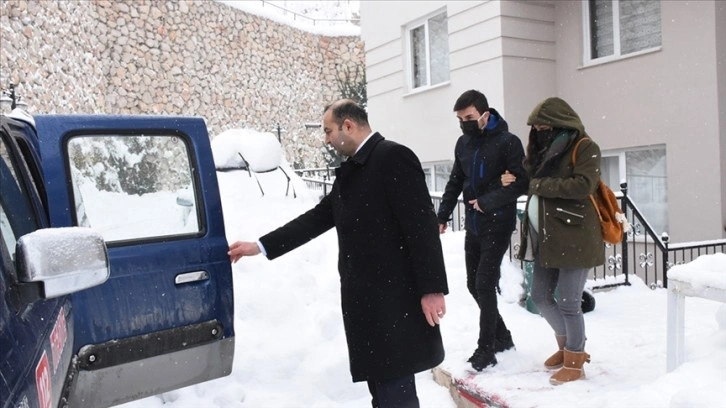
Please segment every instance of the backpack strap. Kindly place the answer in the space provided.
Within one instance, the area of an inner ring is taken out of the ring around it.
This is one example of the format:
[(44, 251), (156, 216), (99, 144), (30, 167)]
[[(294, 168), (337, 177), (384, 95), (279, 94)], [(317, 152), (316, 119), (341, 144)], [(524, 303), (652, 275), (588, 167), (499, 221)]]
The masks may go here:
[[(573, 168), (576, 163), (576, 155), (580, 145), (584, 140), (589, 140), (589, 137), (583, 137), (579, 139), (573, 148), (571, 157)], [(596, 202), (593, 194), (589, 194), (589, 198), (593, 205), (597, 213), (601, 222), (603, 219), (599, 207)], [(599, 188), (599, 184), (603, 181), (599, 178), (596, 192)]]
[(575, 166), (576, 162), (576, 155), (580, 145), (584, 140), (589, 140), (589, 138), (587, 137), (583, 137), (579, 139), (573, 148), (571, 158), (573, 167)]
[[(601, 212), (599, 206), (596, 201), (592, 193), (591, 195), (590, 193), (589, 198), (593, 205), (598, 215), (599, 220), (602, 222), (603, 222), (603, 220)], [(598, 180), (598, 191), (600, 188), (600, 183), (602, 183), (602, 181), (600, 180)]]

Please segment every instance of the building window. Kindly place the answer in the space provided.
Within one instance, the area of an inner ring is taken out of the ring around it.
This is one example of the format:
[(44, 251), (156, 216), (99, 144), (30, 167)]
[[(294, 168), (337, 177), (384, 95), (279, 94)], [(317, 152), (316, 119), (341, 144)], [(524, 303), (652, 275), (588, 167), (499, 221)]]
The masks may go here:
[(628, 187), (628, 195), (642, 213), (648, 223), (658, 235), (668, 231), (668, 208), (666, 151), (665, 147), (650, 147), (646, 148), (635, 149), (613, 154), (603, 154), (601, 165), (601, 173), (603, 181), (615, 191), (619, 191), (620, 180), (626, 180)]
[(586, 61), (615, 59), (630, 54), (655, 49), (661, 46), (661, 19), (660, 6), (661, 2), (649, 0), (589, 0), (584, 2), (585, 56)]
[(426, 181), (429, 191), (434, 192), (443, 192), (449, 179), (452, 168), (452, 162), (442, 162), (440, 163), (428, 163), (423, 165), (423, 169), (426, 177)]
[(441, 12), (433, 16), (420, 21), (418, 21), (407, 28), (408, 60), (409, 88), (413, 89), (431, 86), (448, 81), (449, 75), (448, 26), (446, 12)]
[(438, 191), (443, 192), (449, 179), (451, 173), (452, 167), (452, 163), (436, 164), (435, 166), (434, 191)]
[(433, 168), (424, 166), (423, 169), (425, 176), (426, 183), (429, 191), (433, 191), (433, 180), (432, 178)]

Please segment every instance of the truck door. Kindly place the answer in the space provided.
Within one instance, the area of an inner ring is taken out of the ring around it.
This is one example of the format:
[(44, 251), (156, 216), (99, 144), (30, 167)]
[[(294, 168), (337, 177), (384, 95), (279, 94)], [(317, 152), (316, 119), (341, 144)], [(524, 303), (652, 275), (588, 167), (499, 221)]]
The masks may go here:
[(107, 283), (73, 295), (75, 319), (73, 353), (77, 355), (78, 373), (69, 397), (70, 406), (109, 406), (224, 376), (231, 372), (234, 349), (232, 278), (218, 185), (206, 126), (203, 119), (187, 117), (42, 115), (35, 117), (47, 194), (51, 226), (91, 226), (103, 235), (108, 247), (111, 273)]

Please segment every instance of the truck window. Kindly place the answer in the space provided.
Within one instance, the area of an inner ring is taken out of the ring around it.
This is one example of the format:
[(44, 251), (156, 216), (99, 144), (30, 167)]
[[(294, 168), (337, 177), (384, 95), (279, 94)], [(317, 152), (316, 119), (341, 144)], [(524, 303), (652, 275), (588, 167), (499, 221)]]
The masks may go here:
[(76, 214), (76, 225), (89, 226), (99, 231), (107, 242), (146, 239), (199, 233), (202, 229), (197, 212), (197, 198), (189, 150), (183, 138), (175, 135), (85, 135), (71, 138), (67, 145)]
[(13, 159), (9, 135), (3, 131), (0, 135), (0, 231), (9, 254), (14, 258), (16, 241), (19, 237), (39, 228), (38, 221), (33, 212), (33, 208), (23, 183), (19, 176), (19, 166)]

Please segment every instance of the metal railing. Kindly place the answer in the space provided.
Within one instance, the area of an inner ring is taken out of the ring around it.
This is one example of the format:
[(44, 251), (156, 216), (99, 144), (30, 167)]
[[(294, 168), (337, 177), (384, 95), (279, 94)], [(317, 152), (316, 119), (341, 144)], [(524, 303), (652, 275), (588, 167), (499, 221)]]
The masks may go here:
[(314, 178), (305, 177), (301, 177), (306, 184), (309, 189), (320, 193), (321, 198), (326, 195), (332, 186), (333, 181), (326, 179), (322, 180)]
[(295, 173), (300, 176), (310, 190), (319, 192), (321, 197), (328, 194), (335, 178), (335, 168), (328, 167), (295, 169)]
[[(631, 229), (624, 237), (622, 242), (614, 245), (604, 243), (605, 263), (591, 270), (589, 278), (595, 281), (593, 289), (600, 290), (623, 285), (630, 285), (629, 277), (634, 274), (644, 281), (650, 288), (667, 287), (667, 270), (674, 265), (687, 263), (702, 255), (717, 253), (726, 253), (726, 239), (721, 239), (697, 242), (670, 244), (668, 234), (658, 235), (635, 204), (627, 194), (627, 183), (621, 183), (621, 193), (616, 193), (620, 201), (621, 208), (631, 225)], [(462, 231), (465, 225), (465, 206), (461, 198), (453, 211), (449, 227), (451, 231)], [(514, 255), (519, 249), (521, 224), (518, 223), (510, 241), (509, 260), (514, 262)], [(309, 178), (304, 178), (309, 187), (319, 190), (327, 194), (333, 181)], [(442, 198), (441, 193), (432, 192), (431, 196), (435, 210), (438, 211)], [(525, 196), (518, 199), (518, 208), (524, 209)]]
[[(660, 236), (656, 233), (643, 214), (627, 194), (627, 183), (622, 183), (620, 197), (621, 207), (631, 225), (631, 229), (625, 236), (623, 242), (617, 245), (606, 246), (606, 262), (603, 267), (595, 268), (596, 277), (599, 270), (600, 277), (624, 275), (624, 281), (618, 284), (629, 284), (628, 276), (633, 273), (640, 278), (653, 289), (668, 286), (667, 271), (674, 265), (690, 262), (701, 255), (726, 252), (726, 239), (674, 244), (669, 243), (670, 239), (668, 235), (664, 233)], [(614, 285), (602, 285), (608, 287)]]
[(294, 172), (303, 178), (309, 178), (311, 182), (330, 180), (334, 179), (335, 173), (335, 167), (325, 166), (327, 167), (295, 169)]
[(319, 22), (323, 22), (342, 23), (346, 22), (351, 23), (357, 25), (359, 24), (359, 18), (332, 19), (330, 18), (315, 18), (309, 17), (273, 3), (269, 1), (261, 1), (263, 7), (272, 7), (280, 10), (285, 14), (289, 13), (293, 16), (293, 20), (301, 19), (302, 20), (312, 22), (313, 25), (315, 25)]

